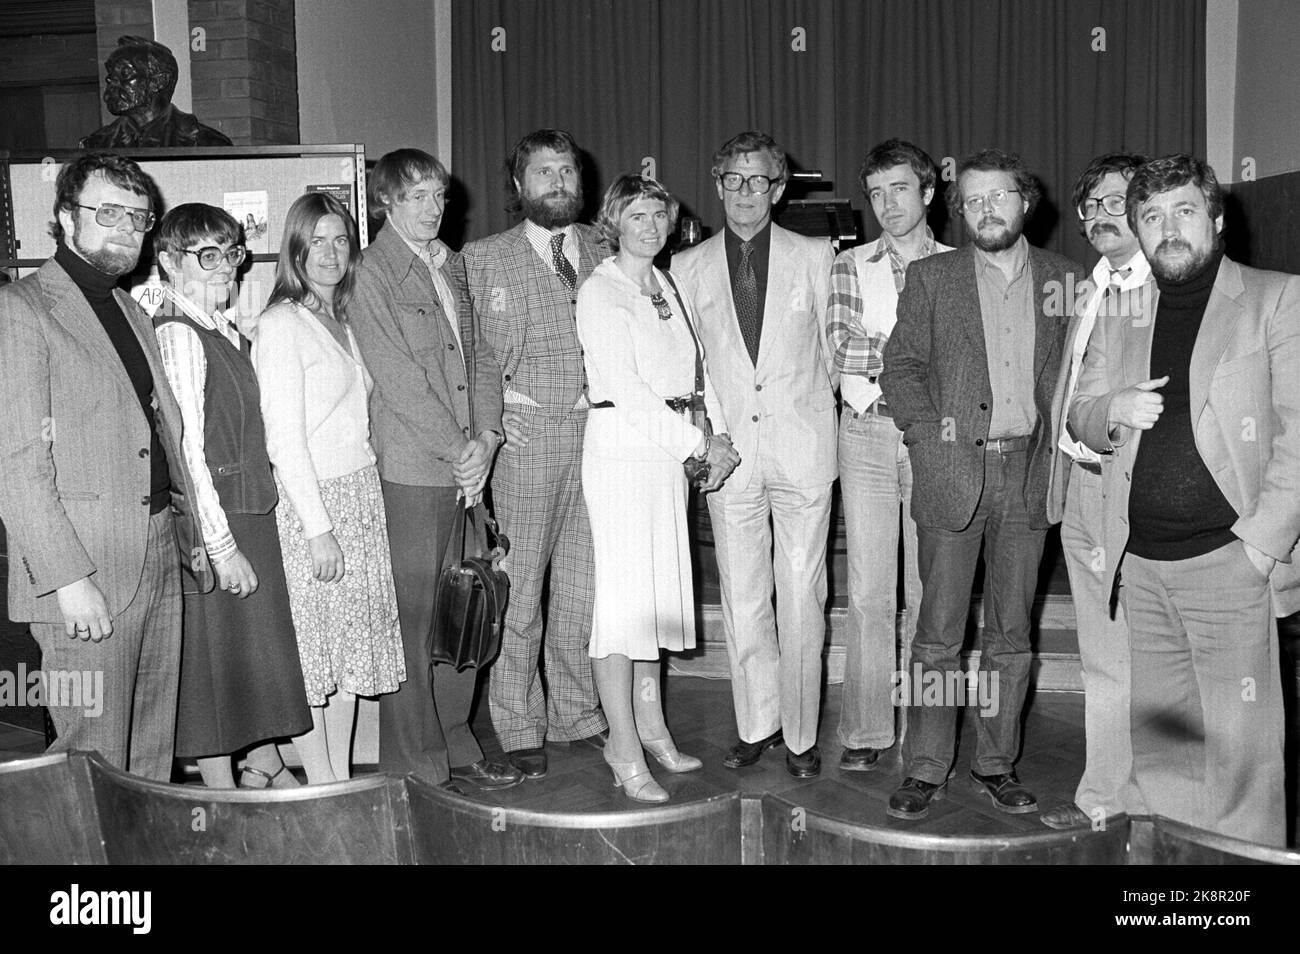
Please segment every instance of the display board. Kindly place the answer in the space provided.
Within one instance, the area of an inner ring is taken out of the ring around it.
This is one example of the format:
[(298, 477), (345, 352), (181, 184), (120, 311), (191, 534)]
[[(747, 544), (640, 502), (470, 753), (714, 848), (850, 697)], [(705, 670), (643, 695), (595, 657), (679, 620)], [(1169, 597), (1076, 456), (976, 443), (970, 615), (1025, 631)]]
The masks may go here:
[[(271, 288), (286, 212), (294, 200), (307, 191), (327, 191), (348, 203), (359, 228), (362, 248), (368, 244), (364, 147), (353, 144), (120, 150), (137, 161), (158, 186), (163, 211), (186, 202), (202, 202), (228, 209), (245, 227), (251, 262), (240, 270), (240, 315), (256, 315), (264, 305)], [(63, 163), (81, 153), (74, 151), (58, 151), (48, 154), (13, 155), (7, 159), (8, 192), (11, 204), (7, 221), (10, 256), (0, 263), (15, 279), (38, 266), (55, 252), (55, 242), (48, 230), (52, 218), (57, 174)], [(156, 305), (156, 274), (151, 277), (152, 247), (145, 248), (131, 291), (150, 312)]]

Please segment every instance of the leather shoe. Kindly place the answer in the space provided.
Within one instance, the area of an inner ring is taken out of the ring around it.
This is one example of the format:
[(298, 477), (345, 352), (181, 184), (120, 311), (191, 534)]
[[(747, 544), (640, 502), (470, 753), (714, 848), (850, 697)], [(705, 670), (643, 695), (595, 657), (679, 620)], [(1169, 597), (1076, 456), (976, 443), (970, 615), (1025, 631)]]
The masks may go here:
[(755, 742), (738, 741), (724, 758), (723, 763), (725, 767), (734, 769), (749, 766), (755, 764), (766, 749), (775, 747), (783, 744), (783, 733), (779, 728), (774, 734)]
[(847, 771), (866, 772), (874, 770), (882, 750), (874, 748), (844, 748), (839, 765), (840, 771)]
[(888, 816), (908, 820), (919, 820), (928, 816), (931, 803), (941, 800), (946, 796), (946, 783), (934, 784), (909, 776), (890, 798), (887, 810)]
[(987, 794), (997, 809), (1006, 813), (1017, 814), (1034, 812), (1039, 809), (1035, 796), (1018, 781), (1015, 771), (990, 775), (982, 775), (971, 770), (970, 775), (975, 793)]
[(543, 747), (538, 747), (507, 752), (506, 756), (510, 764), (521, 772), (527, 779), (540, 779), (546, 777), (548, 770), (547, 755)]
[[(1094, 819), (1075, 803), (1067, 803), (1044, 812), (1039, 816), (1042, 823), (1048, 827), (1057, 830), (1066, 830), (1080, 828), (1092, 828)], [(1101, 823), (1103, 827), (1109, 820), (1108, 817)]]
[(483, 759), (471, 765), (450, 768), (450, 776), (454, 780), (471, 784), (482, 790), (489, 791), (506, 789), (522, 783), (524, 779), (524, 773), (518, 768), (512, 765)]
[(787, 749), (786, 760), (787, 773), (796, 778), (812, 778), (820, 774), (821, 760), (819, 747), (815, 744), (803, 753), (795, 754)]

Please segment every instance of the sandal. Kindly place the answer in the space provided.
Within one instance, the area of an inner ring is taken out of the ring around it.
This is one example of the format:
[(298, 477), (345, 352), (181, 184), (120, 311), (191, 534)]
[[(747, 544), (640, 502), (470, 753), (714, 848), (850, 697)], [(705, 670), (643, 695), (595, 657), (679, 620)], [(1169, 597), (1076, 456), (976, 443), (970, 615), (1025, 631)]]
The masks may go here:
[[(274, 780), (287, 770), (287, 766), (282, 764), (279, 770), (273, 774), (267, 773), (263, 770), (250, 766), (245, 766), (241, 771), (238, 787), (248, 789), (269, 789), (274, 787)], [(244, 775), (251, 774), (265, 779), (265, 784), (257, 785), (251, 785), (245, 784)]]

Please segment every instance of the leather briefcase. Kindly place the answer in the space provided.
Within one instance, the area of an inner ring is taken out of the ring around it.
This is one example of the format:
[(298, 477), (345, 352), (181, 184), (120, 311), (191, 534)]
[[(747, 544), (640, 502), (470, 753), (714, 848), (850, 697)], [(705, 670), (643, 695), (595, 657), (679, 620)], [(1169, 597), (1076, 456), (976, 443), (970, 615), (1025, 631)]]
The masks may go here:
[(499, 650), (509, 588), (509, 578), (499, 566), (509, 550), (509, 541), (498, 529), (495, 521), (481, 505), (463, 512), (460, 531), (460, 558), (443, 569), (438, 583), (432, 632), (430, 636), (430, 662), (452, 665), (458, 672), (468, 668), (484, 668), (494, 660)]

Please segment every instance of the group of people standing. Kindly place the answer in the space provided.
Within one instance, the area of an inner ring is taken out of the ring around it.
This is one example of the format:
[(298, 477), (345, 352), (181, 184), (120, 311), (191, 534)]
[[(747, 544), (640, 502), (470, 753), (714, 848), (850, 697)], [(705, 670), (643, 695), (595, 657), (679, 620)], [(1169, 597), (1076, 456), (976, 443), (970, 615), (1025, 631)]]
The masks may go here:
[[(949, 251), (936, 243), (925, 219), (936, 190), (934, 162), (914, 144), (891, 139), (868, 152), (860, 180), (883, 235), (836, 258), (827, 329), (841, 381), (840, 473), (849, 552), (850, 634), (840, 738), (843, 770), (872, 769), (896, 728), (890, 705), (900, 503), (907, 605), (896, 689), (923, 682), (958, 687), (973, 577), (981, 549), (986, 566), (978, 675), (999, 697), (977, 720), (970, 784), (1004, 813), (1036, 812), (1040, 806), (1015, 772), (1031, 658), (1031, 612), (1045, 532), (1058, 521), (1071, 586), (1085, 689), (1086, 766), (1073, 800), (1040, 815), (1051, 828), (1100, 827), (1121, 813), (1156, 814), (1248, 841), (1285, 846), (1283, 727), (1276, 618), (1299, 611), (1300, 413), (1291, 383), (1300, 371), (1300, 278), (1240, 266), (1223, 255), (1223, 193), (1210, 166), (1191, 156), (1103, 155), (1082, 172), (1070, 198), (1081, 231), (1100, 258), (1090, 275), (1071, 261), (1028, 245), (1022, 233), (1041, 196), (1035, 178), (1020, 158), (991, 148), (964, 159), (945, 195), (950, 214), (963, 222), (970, 245)], [(890, 817), (924, 819), (954, 773), (955, 721), (966, 691), (939, 700), (904, 690), (903, 781), (888, 803)]]
[[(196, 758), (208, 785), (233, 785), (232, 756), (244, 755), (244, 784), (291, 785), (273, 741), (294, 736), (310, 782), (347, 778), (356, 696), (380, 696), (380, 769), (491, 790), (547, 775), (547, 743), (596, 746), (631, 799), (667, 801), (645, 758), (674, 773), (702, 766), (676, 747), (663, 715), (660, 654), (696, 645), (686, 505), (692, 482), (706, 495), (715, 543), (738, 738), (723, 764), (739, 770), (782, 744), (791, 776), (818, 775), (827, 544), (833, 481), (841, 480), (849, 560), (849, 622), (839, 770), (870, 771), (902, 735), (903, 778), (887, 809), (897, 819), (923, 819), (952, 776), (959, 697), (924, 702), (898, 685), (959, 674), (976, 560), (986, 560), (980, 670), (1000, 697), (978, 720), (970, 783), (1006, 813), (1039, 810), (1015, 771), (1030, 664), (1030, 615), (1046, 529), (1061, 519), (1086, 684), (1087, 766), (1074, 802), (1042, 813), (1050, 827), (1097, 824), (1123, 812), (1148, 811), (1266, 844), (1284, 840), (1280, 687), (1275, 617), (1300, 609), (1293, 552), (1300, 532), (1300, 409), (1286, 389), (1300, 371), (1300, 279), (1248, 269), (1222, 257), (1222, 195), (1211, 168), (1191, 157), (1101, 156), (1082, 175), (1072, 198), (1084, 236), (1102, 257), (1092, 273), (1023, 239), (1040, 190), (1020, 158), (991, 148), (962, 160), (945, 200), (972, 241), (959, 251), (939, 244), (927, 224), (937, 170), (923, 149), (895, 138), (868, 151), (859, 180), (882, 235), (842, 254), (771, 221), (789, 177), (786, 155), (769, 135), (745, 131), (720, 147), (710, 166), (726, 227), (657, 269), (680, 207), (655, 179), (624, 174), (606, 190), (594, 226), (582, 225), (582, 153), (567, 132), (545, 128), (522, 138), (506, 161), (516, 227), (451, 251), (438, 239), (450, 175), (432, 155), (406, 148), (382, 156), (370, 176), (370, 204), (387, 222), (364, 252), (347, 210), (327, 195), (304, 195), (289, 208), (270, 305), (256, 320), (233, 320), (230, 289), (245, 254), (235, 220), (208, 205), (177, 205), (154, 238), (168, 288), (153, 327), (115, 281), (133, 268), (154, 217), (153, 185), (129, 159), (90, 153), (60, 170), (55, 207), (57, 255), (0, 296), (0, 396), (17, 414), (0, 439), (0, 510), (13, 546), (10, 617), (31, 622), (48, 667), (106, 671), (104, 718), (55, 709), (59, 748), (94, 748), (129, 771), (167, 779), (173, 750)], [(503, 565), (512, 582), (500, 655), (487, 674), (487, 701), (505, 760), (487, 760), (468, 723), (479, 674), (429, 661), (437, 575), (459, 552), (464, 514), (487, 497), (512, 547)], [(896, 632), (900, 537), (905, 614), (900, 648)]]

